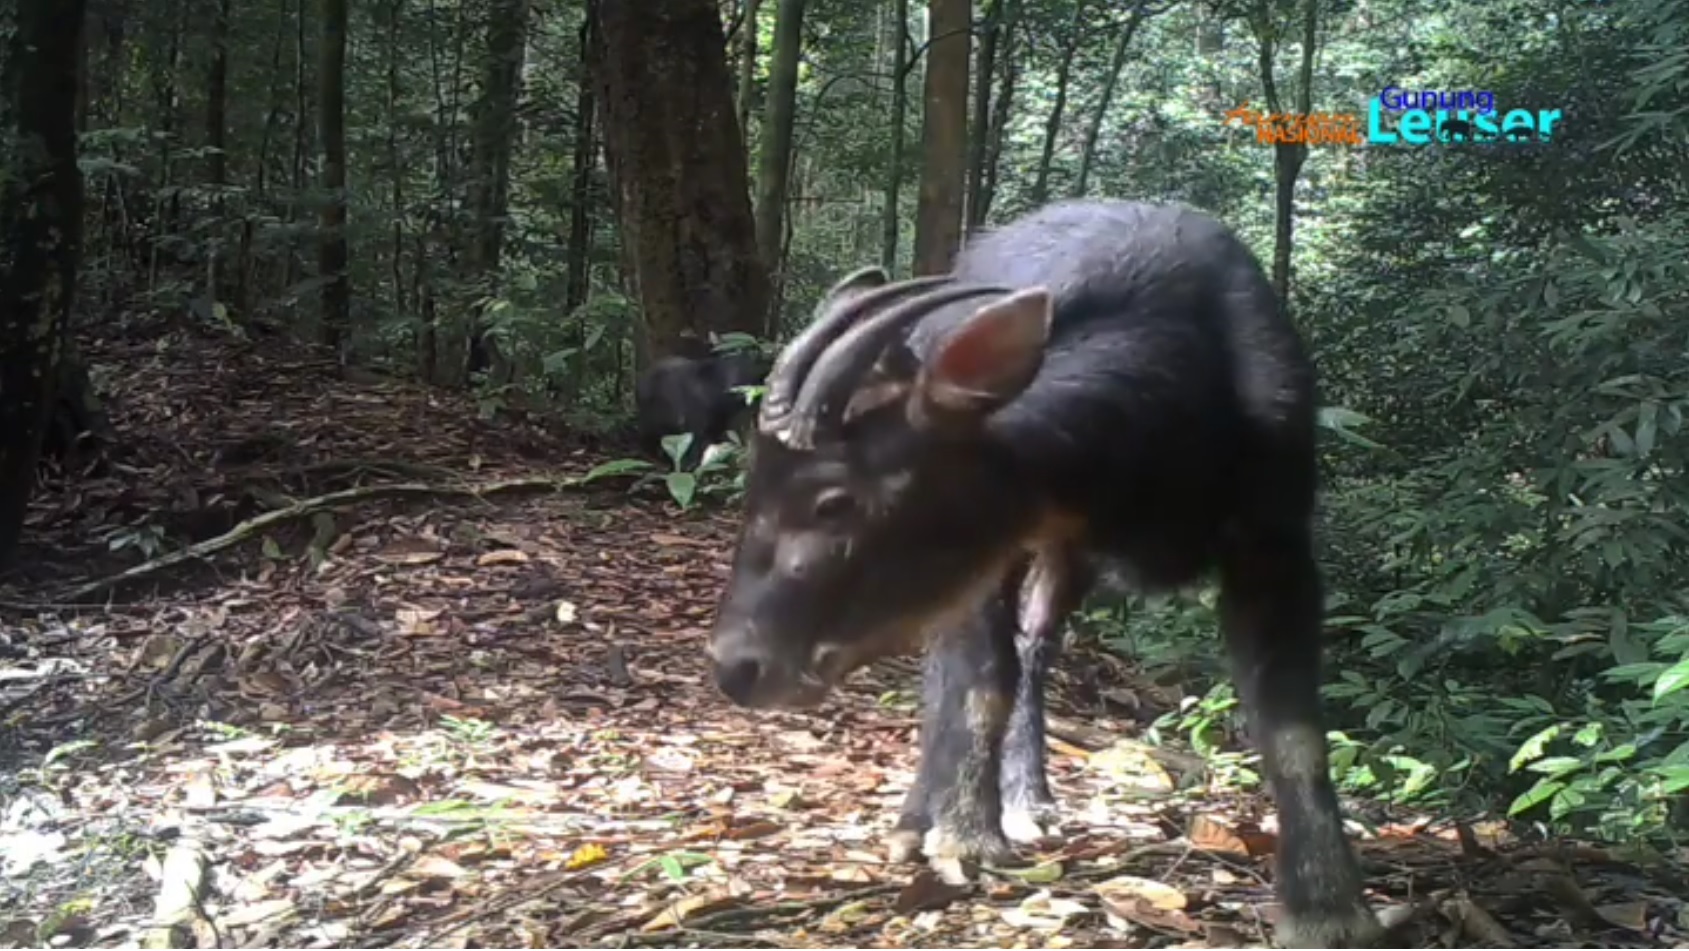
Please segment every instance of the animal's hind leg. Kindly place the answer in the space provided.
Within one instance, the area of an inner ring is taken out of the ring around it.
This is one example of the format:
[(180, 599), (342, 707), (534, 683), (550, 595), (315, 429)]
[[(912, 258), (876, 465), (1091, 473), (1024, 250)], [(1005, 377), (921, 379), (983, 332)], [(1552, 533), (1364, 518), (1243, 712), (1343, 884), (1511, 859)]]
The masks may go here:
[(1276, 930), (1279, 944), (1285, 947), (1318, 948), (1374, 947), (1383, 931), (1365, 903), (1360, 868), (1344, 834), (1338, 800), (1329, 773), (1329, 758), (1319, 702), (1322, 589), (1306, 524), (1254, 532), (1233, 542), (1222, 556), (1220, 615), (1237, 687), (1251, 721), (1251, 733), (1262, 754), (1264, 771), (1278, 808), (1280, 829), (1276, 886), (1286, 914)]

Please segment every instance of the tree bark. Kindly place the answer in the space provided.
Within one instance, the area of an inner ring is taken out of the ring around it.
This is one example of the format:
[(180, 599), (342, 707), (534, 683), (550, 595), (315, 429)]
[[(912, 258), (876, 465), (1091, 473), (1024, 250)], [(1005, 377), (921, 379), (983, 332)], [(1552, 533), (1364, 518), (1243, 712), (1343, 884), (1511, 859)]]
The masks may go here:
[(319, 78), (319, 104), (320, 134), (323, 146), (323, 187), (328, 196), (321, 212), (319, 242), (319, 275), (321, 279), (322, 337), (325, 343), (338, 349), (346, 344), (350, 329), (350, 294), (346, 227), (347, 221), (345, 109), (345, 64), (348, 0), (323, 0)]
[(971, 0), (929, 0), (929, 33), (924, 91), (922, 143), (922, 171), (915, 237), (914, 270), (917, 275), (939, 274), (949, 270), (961, 241), (964, 188), (968, 154), (967, 119), (970, 56)]
[(771, 336), (777, 321), (784, 282), (783, 228), (791, 167), (797, 84), (805, 0), (778, 0), (768, 101), (761, 142), (755, 215), (757, 244), (770, 278), (769, 307), (765, 335)]
[(0, 566), (16, 552), (34, 485), (41, 444), (58, 390), (75, 290), (82, 228), (83, 194), (76, 139), (77, 55), (86, 7), (84, 0), (18, 0), (12, 32), (0, 76), (0, 129), (10, 140), (0, 181), (0, 376)]
[(721, 20), (711, 0), (601, 0), (594, 5), (600, 42), (593, 63), (602, 109), (605, 149), (616, 198), (627, 276), (645, 317), (637, 352), (660, 357), (676, 351), (683, 336), (707, 337), (708, 331), (762, 333), (769, 294), (769, 277), (757, 252), (745, 154), (736, 123)]
[(908, 0), (893, 0), (894, 57), (889, 130), (890, 152), (883, 211), (881, 265), (890, 274), (896, 274), (900, 239), (900, 206), (906, 138), (907, 108), (907, 80), (909, 69)]

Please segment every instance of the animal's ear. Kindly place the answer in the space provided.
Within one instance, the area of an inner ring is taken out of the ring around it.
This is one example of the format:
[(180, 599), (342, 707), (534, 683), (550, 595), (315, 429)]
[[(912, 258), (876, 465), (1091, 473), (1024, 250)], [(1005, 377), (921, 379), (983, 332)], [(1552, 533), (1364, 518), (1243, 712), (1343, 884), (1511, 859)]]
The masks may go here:
[(977, 420), (1018, 397), (1032, 382), (1041, 367), (1053, 315), (1053, 302), (1047, 288), (1035, 287), (1013, 293), (981, 307), (937, 345), (924, 366), (916, 386), (916, 399), (912, 407), (917, 423), (953, 424)]

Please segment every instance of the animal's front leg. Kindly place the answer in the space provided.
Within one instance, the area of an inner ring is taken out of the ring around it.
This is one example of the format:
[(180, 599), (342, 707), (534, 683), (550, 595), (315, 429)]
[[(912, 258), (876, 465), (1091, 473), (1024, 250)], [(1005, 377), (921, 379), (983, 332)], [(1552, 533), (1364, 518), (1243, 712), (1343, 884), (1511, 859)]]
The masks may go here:
[(1016, 856), (1004, 833), (1001, 785), (1003, 742), (1014, 700), (1019, 664), (1015, 649), (1013, 615), (1002, 598), (993, 598), (955, 629), (939, 634), (929, 648), (925, 680), (925, 705), (920, 769), (889, 849), (894, 860), (908, 860), (919, 850), (947, 881), (965, 881), (973, 864), (1011, 864)]

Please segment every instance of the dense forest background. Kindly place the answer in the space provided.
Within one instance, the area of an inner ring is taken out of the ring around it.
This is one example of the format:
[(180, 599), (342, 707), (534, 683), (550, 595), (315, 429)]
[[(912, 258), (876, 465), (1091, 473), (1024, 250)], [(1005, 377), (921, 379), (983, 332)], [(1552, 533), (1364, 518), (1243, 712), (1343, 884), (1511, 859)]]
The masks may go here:
[[(711, 334), (782, 340), (802, 325), (821, 291), (845, 272), (877, 260), (900, 274), (942, 269), (961, 236), (1053, 199), (1083, 195), (1189, 202), (1232, 222), (1266, 261), (1321, 366), (1328, 433), (1322, 535), (1332, 600), (1328, 684), (1346, 789), (1446, 808), (1499, 807), (1564, 828), (1623, 839), (1679, 831), (1689, 766), (1689, 615), (1686, 561), (1689, 250), (1689, 2), (1466, 0), (1431, 7), (1397, 0), (766, 0), (443, 0), (87, 0), (73, 103), (85, 192), (73, 322), (76, 341), (147, 332), (161, 321), (255, 339), (277, 334), (323, 343), (345, 364), (474, 394), (486, 417), (537, 416), (585, 433), (622, 427), (637, 368)], [(1224, 114), (1246, 104), (1266, 114), (1354, 114), (1387, 87), (1493, 91), (1500, 107), (1564, 111), (1553, 140), (1382, 146), (1272, 143)], [(1152, 667), (1214, 689), (1159, 725), (1207, 750), (1222, 742), (1230, 703), (1204, 595), (1094, 605), (1082, 627)], [(60, 0), (14, 0), (7, 115), (26, 119), (47, 90), (20, 49)], [(69, 354), (66, 387), (108, 391), (126, 371)]]

